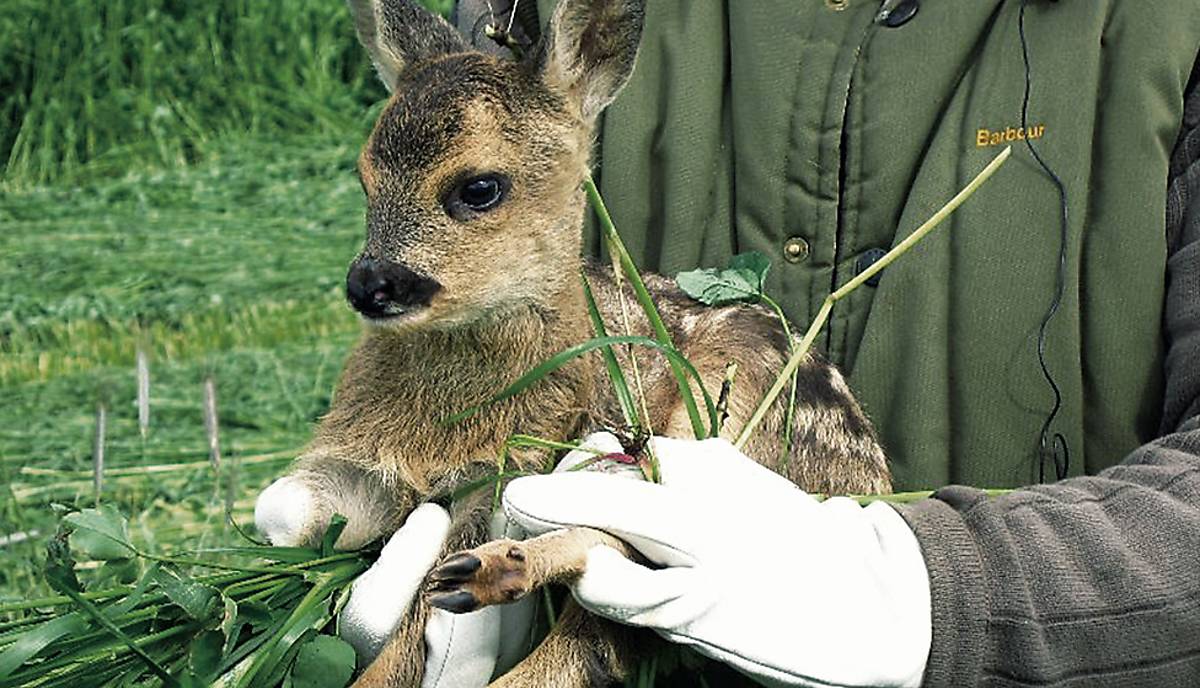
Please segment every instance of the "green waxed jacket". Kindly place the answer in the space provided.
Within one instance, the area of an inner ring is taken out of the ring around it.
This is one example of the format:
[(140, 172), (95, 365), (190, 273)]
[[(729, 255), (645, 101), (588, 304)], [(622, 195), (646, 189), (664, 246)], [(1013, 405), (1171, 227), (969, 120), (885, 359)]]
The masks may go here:
[[(700, 265), (721, 265), (735, 252), (757, 249), (773, 259), (768, 289), (796, 323), (807, 324), (828, 294), (927, 219), (1011, 140), (1014, 157), (935, 234), (835, 308), (818, 344), (844, 371), (880, 432), (901, 491), (956, 483), (998, 487), (1027, 484), (1038, 479), (1038, 433), (1054, 402), (1036, 354), (1038, 326), (1053, 299), (1059, 248), (1059, 195), (1019, 138), (1024, 72), (1016, 0), (923, 0), (916, 15), (894, 27), (882, 18), (879, 0), (649, 0), (637, 72), (602, 121), (597, 181), (638, 264), (669, 274)], [(1169, 158), (1180, 129), (1184, 95), (1200, 44), (1200, 4), (1194, 0), (1030, 0), (1025, 23), (1033, 75), (1028, 123), (1036, 146), (1067, 188), (1070, 215), (1065, 297), (1048, 330), (1045, 359), (1062, 392), (1063, 406), (1052, 427), (1068, 441), (1071, 474), (1096, 473), (1159, 434), (1163, 400), (1163, 308), (1168, 241), (1164, 216)], [(548, 17), (554, 0), (538, 0), (542, 18)]]

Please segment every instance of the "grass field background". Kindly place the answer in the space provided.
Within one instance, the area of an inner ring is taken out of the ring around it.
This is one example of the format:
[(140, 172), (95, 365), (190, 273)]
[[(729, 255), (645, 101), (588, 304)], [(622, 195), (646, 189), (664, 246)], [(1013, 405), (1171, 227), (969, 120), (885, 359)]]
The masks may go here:
[[(240, 523), (250, 524), (255, 492), (286, 467), (323, 409), (358, 324), (341, 296), (345, 268), (361, 241), (362, 201), (354, 171), (355, 156), (383, 94), (358, 46), (345, 5), (339, 0), (218, 0), (202, 3), (162, 0), (66, 1), (0, 0), (0, 413), (0, 604), (49, 592), (40, 575), (46, 538), (54, 532), (61, 505), (115, 504), (130, 517), (135, 541), (164, 552), (233, 542), (239, 537), (223, 521), (227, 499)], [(203, 413), (203, 381), (215, 380), (222, 457), (219, 469), (211, 464)], [(135, 356), (143, 349), (150, 369), (150, 425), (144, 437), (137, 422)], [(99, 405), (106, 407), (105, 478), (98, 496), (93, 483), (95, 429)]]

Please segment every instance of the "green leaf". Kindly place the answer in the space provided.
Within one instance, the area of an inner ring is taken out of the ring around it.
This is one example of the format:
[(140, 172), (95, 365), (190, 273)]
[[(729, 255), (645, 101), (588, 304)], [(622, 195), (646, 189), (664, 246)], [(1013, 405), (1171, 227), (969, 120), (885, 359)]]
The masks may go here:
[[(242, 670), (233, 686), (239, 688), (254, 685), (274, 685), (270, 675), (275, 673), (282, 667), (286, 667), (286, 661), (306, 633), (310, 636), (331, 620), (329, 595), (333, 586), (331, 577), (327, 577), (326, 581), (311, 588), (301, 601), (291, 610), (283, 624), (261, 648), (253, 654), (249, 664)], [(267, 672), (267, 676), (256, 681), (260, 672)]]
[(762, 298), (766, 274), (770, 266), (769, 260), (761, 253), (752, 251), (734, 256), (727, 268), (721, 270), (708, 268), (679, 273), (676, 277), (676, 283), (690, 297), (711, 306), (720, 306), (741, 302), (755, 303)]
[(138, 580), (141, 569), (137, 559), (114, 559), (105, 562), (99, 569), (93, 586), (111, 581), (117, 584), (130, 584)]
[(310, 547), (243, 546), (242, 546), (233, 546), (193, 550), (193, 554), (227, 554), (242, 555), (265, 559), (271, 561), (285, 563), (304, 563), (321, 557), (320, 549)]
[(47, 578), (53, 586), (72, 600), (81, 610), (84, 614), (101, 625), (108, 633), (119, 640), (135, 654), (155, 675), (159, 677), (168, 688), (178, 688), (180, 682), (169, 674), (161, 664), (148, 654), (131, 638), (110, 620), (102, 610), (68, 585), (58, 588), (60, 582), (56, 583), (54, 576), (48, 571)]
[(355, 654), (353, 648), (343, 640), (329, 635), (315, 635), (299, 649), (291, 674), (293, 688), (342, 688), (348, 682), (355, 667)]
[[(261, 602), (255, 601), (244, 601), (238, 605), (239, 615), (256, 630), (267, 627), (277, 620), (271, 608), (267, 605)], [(275, 614), (282, 615), (287, 610), (275, 610)]]
[(125, 518), (110, 505), (104, 505), (97, 509), (87, 509), (69, 514), (63, 518), (63, 522), (69, 525), (71, 532), (70, 542), (79, 551), (94, 560), (104, 560), (127, 559), (137, 553), (129, 542), (128, 524)]
[(730, 260), (729, 269), (739, 272), (755, 285), (758, 292), (763, 293), (765, 285), (765, 279), (771, 264), (767, 256), (757, 251), (750, 251), (737, 254)]
[(182, 608), (191, 618), (202, 621), (215, 618), (217, 609), (220, 605), (221, 593), (215, 588), (183, 578), (173, 570), (163, 567), (156, 572), (155, 581), (162, 589), (172, 603)]
[(11, 645), (0, 652), (0, 684), (7, 685), (7, 678), (25, 662), (36, 655), (56, 640), (67, 635), (75, 636), (87, 630), (87, 622), (77, 613), (71, 613), (39, 625), (22, 635)]
[(191, 672), (203, 682), (210, 682), (216, 675), (222, 659), (224, 636), (220, 631), (206, 631), (201, 633), (191, 642), (188, 654), (188, 666)]
[[(676, 350), (669, 332), (631, 257), (623, 244), (593, 180), (589, 176), (584, 181), (585, 192), (600, 224), (610, 255), (614, 257), (628, 281), (654, 332), (654, 337), (665, 349)], [(711, 414), (713, 422), (706, 434), (695, 399), (682, 366), (673, 358), (668, 356), (673, 377), (676, 381), (681, 400), (687, 412), (696, 440), (717, 436), (719, 429), (715, 414)]]

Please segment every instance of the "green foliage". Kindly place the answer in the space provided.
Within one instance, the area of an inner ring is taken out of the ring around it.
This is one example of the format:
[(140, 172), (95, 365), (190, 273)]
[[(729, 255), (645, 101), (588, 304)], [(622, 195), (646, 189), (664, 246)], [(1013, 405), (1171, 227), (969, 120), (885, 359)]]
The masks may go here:
[[(143, 685), (155, 677), (164, 685), (199, 686), (214, 683), (233, 686), (272, 686), (289, 677), (292, 686), (344, 687), (354, 669), (354, 652), (347, 644), (322, 631), (331, 631), (338, 600), (346, 594), (355, 577), (368, 567), (375, 553), (326, 553), (319, 549), (244, 547), (213, 551), (205, 554), (222, 573), (188, 574), (174, 567), (196, 562), (142, 553), (129, 540), (124, 518), (113, 509), (71, 513), (64, 517), (60, 533), (49, 542), (46, 575), (60, 596), (0, 606), (0, 612), (17, 615), (16, 619), (0, 625), (0, 684), (30, 686)], [(139, 569), (137, 586), (88, 589), (77, 576), (92, 559), (77, 563), (70, 553), (94, 551), (97, 534), (152, 563)], [(252, 566), (216, 561), (221, 554), (253, 560)]]
[(61, 1), (7, 0), (0, 15), (0, 159), (7, 182), (42, 183), (78, 174), (87, 165), (95, 174), (123, 170), (133, 161), (167, 165), (196, 160), (216, 140), (229, 134), (334, 133), (343, 135), (363, 129), (365, 108), (385, 95), (356, 39), (345, 3), (306, 0), (175, 2), (168, 0)]
[(721, 306), (739, 302), (755, 303), (763, 298), (765, 278), (770, 266), (770, 260), (760, 252), (753, 251), (735, 255), (725, 269), (706, 268), (679, 273), (676, 278), (677, 285), (690, 297), (711, 306)]
[[(637, 269), (624, 245), (600, 194), (590, 176), (584, 180), (584, 187), (590, 206), (596, 215), (610, 256), (613, 260), (615, 277), (619, 280), (627, 280), (638, 303), (650, 323), (656, 341), (661, 344), (665, 353), (678, 352)], [(705, 430), (694, 396), (683, 368), (674, 356), (668, 355), (670, 366), (680, 394), (680, 398), (686, 409), (696, 438), (715, 437), (720, 430), (714, 413), (709, 429)], [(697, 381), (707, 401), (709, 396), (701, 380)]]
[(361, 241), (362, 197), (354, 174), (355, 136), (346, 136), (340, 143), (314, 137), (280, 144), (241, 139), (221, 141), (203, 165), (162, 173), (135, 171), (75, 188), (46, 188), (9, 192), (0, 203), (0, 286), (0, 385), (86, 369), (97, 364), (131, 364), (139, 343), (155, 357), (200, 355), (203, 351), (286, 340), (270, 333), (353, 331), (355, 320), (343, 299), (344, 269)]
[(338, 638), (327, 635), (316, 635), (300, 648), (291, 675), (292, 688), (326, 688), (345, 685), (348, 681), (355, 666), (355, 655), (352, 647)]
[(455, 6), (457, 0), (421, 0), (422, 4), (431, 11), (441, 15), (445, 17), (449, 17)]
[(98, 509), (87, 509), (67, 515), (62, 521), (70, 528), (72, 544), (91, 560), (106, 561), (127, 559), (135, 554), (130, 544), (127, 520), (111, 506), (106, 505)]
[[(637, 434), (641, 429), (637, 408), (631, 391), (623, 371), (620, 366), (610, 345), (601, 349), (607, 372), (622, 410), (623, 418), (633, 434)], [(594, 296), (586, 275), (581, 274), (582, 283), (589, 314), (595, 336), (600, 337), (608, 336), (602, 316), (595, 301)]]

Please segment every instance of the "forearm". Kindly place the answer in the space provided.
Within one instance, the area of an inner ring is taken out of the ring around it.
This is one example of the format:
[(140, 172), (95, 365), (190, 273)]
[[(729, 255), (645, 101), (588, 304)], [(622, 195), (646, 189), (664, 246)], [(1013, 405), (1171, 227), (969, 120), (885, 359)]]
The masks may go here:
[(1200, 419), (1192, 419), (1176, 432), (1136, 451), (1122, 464), (1093, 477), (1082, 477), (989, 499), (971, 488), (951, 487), (939, 491), (933, 499), (900, 510), (918, 538), (928, 566), (932, 596), (933, 642), (924, 682), (931, 686), (1023, 683), (1078, 685), (1189, 685), (1200, 672), (1200, 579), (1196, 578), (1197, 554), (1200, 550)]

